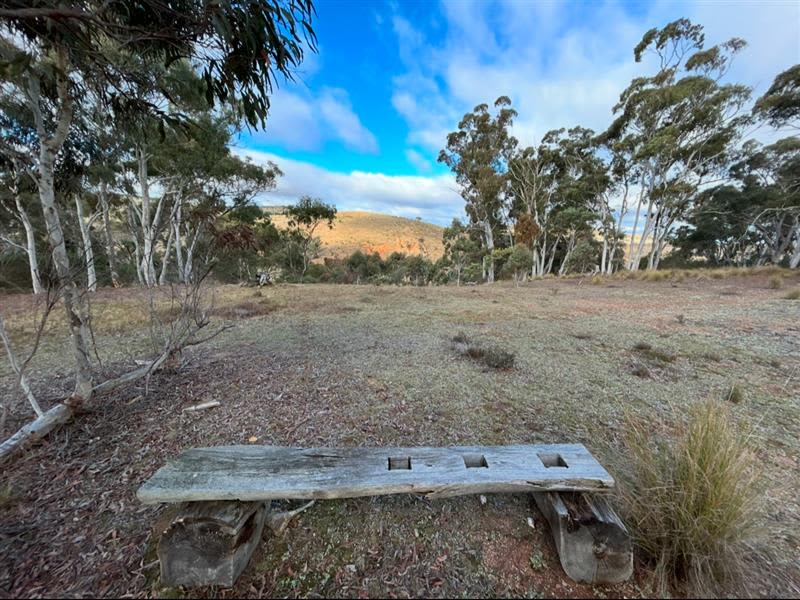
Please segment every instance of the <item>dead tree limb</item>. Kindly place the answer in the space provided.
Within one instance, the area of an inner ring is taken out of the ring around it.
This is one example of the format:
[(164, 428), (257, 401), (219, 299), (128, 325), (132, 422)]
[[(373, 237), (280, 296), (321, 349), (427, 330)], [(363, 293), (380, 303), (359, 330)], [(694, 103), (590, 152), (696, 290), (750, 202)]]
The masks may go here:
[(44, 413), (33, 393), (24, 374), (23, 370), (20, 366), (6, 331), (4, 321), (2, 315), (0, 315), (0, 338), (3, 342), (7, 353), (10, 365), (16, 376), (18, 385), (25, 395), (38, 418), (44, 417)]

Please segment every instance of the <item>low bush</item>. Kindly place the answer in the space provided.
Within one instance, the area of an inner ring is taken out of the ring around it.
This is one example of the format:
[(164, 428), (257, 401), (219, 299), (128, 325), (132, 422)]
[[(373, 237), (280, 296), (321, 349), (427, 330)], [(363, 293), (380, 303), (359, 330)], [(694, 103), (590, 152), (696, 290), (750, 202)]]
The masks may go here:
[(651, 426), (639, 418), (627, 417), (624, 442), (627, 468), (621, 475), (619, 494), (626, 520), (643, 557), (654, 569), (660, 594), (670, 594), (670, 588), (687, 586), (696, 594), (717, 594), (744, 573), (744, 562), (753, 552), (745, 549), (754, 534), (761, 489), (751, 437), (735, 423), (725, 403), (707, 399), (691, 409), (687, 423), (667, 438), (654, 436)]

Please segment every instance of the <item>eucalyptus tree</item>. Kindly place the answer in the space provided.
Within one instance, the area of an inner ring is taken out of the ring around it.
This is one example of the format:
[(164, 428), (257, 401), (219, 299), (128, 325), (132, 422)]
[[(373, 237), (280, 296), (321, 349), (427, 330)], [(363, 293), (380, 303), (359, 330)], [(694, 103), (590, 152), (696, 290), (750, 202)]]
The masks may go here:
[(285, 213), (288, 218), (289, 229), (297, 232), (296, 238), (300, 241), (302, 260), (302, 270), (301, 275), (305, 275), (311, 260), (316, 257), (320, 246), (319, 239), (314, 236), (316, 229), (321, 225), (325, 224), (332, 229), (338, 211), (335, 206), (326, 203), (319, 199), (304, 195), (297, 203), (288, 207)]
[[(631, 146), (634, 160), (640, 164), (637, 205), (632, 237), (640, 236), (634, 252), (629, 256), (628, 267), (637, 270), (646, 245), (651, 242), (647, 268), (656, 269), (674, 224), (685, 216), (697, 191), (723, 177), (727, 164), (727, 154), (739, 138), (743, 127), (751, 118), (742, 111), (750, 96), (750, 89), (744, 85), (720, 83), (730, 66), (732, 57), (746, 45), (738, 37), (706, 49), (703, 28), (681, 18), (662, 28), (648, 31), (633, 51), (637, 63), (649, 52), (655, 55), (657, 69), (654, 75), (635, 78), (622, 94), (613, 112), (617, 115), (604, 137), (612, 142), (623, 140)], [(642, 217), (644, 221), (641, 231), (638, 225)]]
[(314, 48), (315, 41), (310, 22), (314, 11), (310, 0), (292, 0), (263, 3), (242, 3), (231, 0), (180, 0), (168, 3), (152, 0), (137, 1), (134, 11), (128, 3), (95, 0), (67, 3), (47, 1), (32, 6), (24, 0), (9, 0), (0, 9), (0, 67), (4, 76), (2, 95), (26, 102), (32, 114), (38, 143), (35, 169), (37, 186), (58, 281), (64, 292), (64, 301), (77, 369), (75, 396), (88, 400), (93, 389), (89, 352), (88, 317), (70, 267), (54, 184), (56, 159), (70, 131), (76, 105), (90, 88), (102, 96), (115, 112), (159, 113), (158, 107), (129, 93), (136, 88), (140, 69), (131, 66), (136, 55), (149, 61), (166, 65), (187, 58), (201, 74), (208, 103), (231, 103), (239, 115), (252, 125), (264, 124), (269, 106), (269, 96), (279, 75), (291, 78), (293, 69), (301, 62), (307, 44)]
[(466, 203), (466, 212), (471, 222), (482, 229), (484, 247), (486, 251), (486, 280), (490, 283), (494, 282), (495, 272), (493, 252), (495, 248), (495, 233), (503, 224), (503, 210), (508, 200), (508, 168), (518, 141), (508, 132), (516, 113), (508, 97), (502, 96), (495, 101), (496, 114), (492, 115), (487, 104), (479, 104), (458, 123), (458, 130), (447, 135), (447, 147), (440, 152), (438, 161), (447, 165), (455, 175), (462, 196)]
[(547, 272), (550, 254), (554, 247), (548, 238), (550, 218), (555, 207), (559, 173), (558, 154), (552, 143), (559, 132), (554, 130), (547, 133), (537, 147), (527, 147), (515, 153), (509, 164), (510, 189), (513, 200), (513, 213), (516, 217), (518, 225), (523, 223), (525, 242), (532, 250), (532, 276), (541, 276)]
[(757, 117), (765, 120), (775, 128), (789, 127), (793, 129), (800, 129), (800, 64), (797, 64), (777, 75), (771, 86), (763, 96), (757, 100), (753, 108), (753, 112)]
[(465, 269), (471, 264), (480, 260), (481, 256), (480, 240), (475, 238), (474, 233), (458, 219), (453, 219), (451, 225), (443, 229), (444, 256), (448, 261), (451, 272), (455, 272), (456, 284), (460, 285)]

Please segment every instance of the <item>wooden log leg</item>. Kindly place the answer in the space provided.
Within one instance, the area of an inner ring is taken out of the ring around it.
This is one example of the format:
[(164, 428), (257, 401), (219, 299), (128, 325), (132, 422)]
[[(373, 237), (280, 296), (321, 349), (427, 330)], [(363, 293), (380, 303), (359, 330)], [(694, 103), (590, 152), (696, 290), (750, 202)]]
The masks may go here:
[(262, 502), (217, 501), (185, 502), (161, 536), (157, 548), (161, 566), (161, 582), (167, 586), (189, 586), (215, 585), (231, 587), (244, 569), (260, 540), (267, 512), (267, 504)]
[(582, 493), (552, 492), (533, 493), (536, 504), (549, 523), (562, 566), (566, 574), (576, 582), (596, 584), (610, 584), (623, 582), (632, 576), (633, 569), (633, 556), (631, 539), (625, 526), (603, 498)]

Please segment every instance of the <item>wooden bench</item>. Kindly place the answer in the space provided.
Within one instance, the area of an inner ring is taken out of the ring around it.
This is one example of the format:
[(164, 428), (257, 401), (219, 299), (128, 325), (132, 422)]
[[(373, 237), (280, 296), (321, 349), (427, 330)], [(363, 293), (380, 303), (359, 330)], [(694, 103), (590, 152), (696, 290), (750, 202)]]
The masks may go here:
[(158, 547), (162, 580), (167, 585), (233, 585), (259, 542), (272, 499), (314, 500), (411, 493), (440, 498), (469, 494), (505, 492), (530, 492), (550, 524), (563, 569), (573, 580), (592, 583), (615, 583), (627, 579), (632, 571), (632, 550), (627, 530), (599, 494), (612, 490), (615, 481), (597, 460), (580, 444), (477, 447), (345, 448), (298, 448), (259, 446), (234, 446), (190, 449), (157, 471), (137, 492), (143, 503), (183, 503), (160, 538)]

